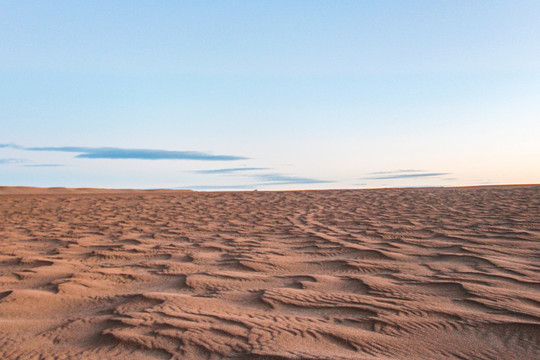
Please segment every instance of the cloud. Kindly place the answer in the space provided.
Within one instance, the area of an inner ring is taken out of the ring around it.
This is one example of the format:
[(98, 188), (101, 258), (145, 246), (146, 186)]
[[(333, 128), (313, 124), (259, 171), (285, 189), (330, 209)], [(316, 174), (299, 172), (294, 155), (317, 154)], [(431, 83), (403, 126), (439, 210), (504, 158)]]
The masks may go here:
[(194, 173), (203, 174), (219, 174), (234, 173), (247, 171), (266, 170), (269, 168), (262, 168), (248, 167), (244, 167), (242, 168), (228, 168), (220, 169), (206, 170), (202, 170), (194, 171)]
[(12, 158), (0, 158), (0, 164), (7, 164), (22, 163), (26, 161), (27, 160)]
[(27, 165), (24, 165), (24, 167), (63, 167), (66, 165), (60, 164), (31, 164)]
[(372, 175), (377, 175), (394, 174), (409, 173), (413, 173), (422, 172), (425, 170), (419, 170), (413, 169), (411, 170), (398, 170), (388, 171), (372, 172), (367, 174)]
[(290, 176), (278, 174), (263, 174), (259, 175), (254, 176), (257, 180), (262, 182), (261, 185), (275, 185), (296, 184), (307, 184), (326, 183), (330, 183), (333, 181), (328, 181), (309, 178)]
[(193, 186), (180, 187), (177, 189), (181, 189), (202, 190), (215, 190), (224, 189), (222, 190), (228, 189), (232, 190), (236, 189), (241, 190), (249, 189), (253, 189), (256, 187), (253, 185), (197, 185)]
[[(445, 175), (449, 175), (450, 173), (425, 172), (418, 172), (418, 170), (409, 171), (401, 170), (403, 171), (391, 172), (381, 172), (378, 174), (386, 174), (381, 176), (375, 176), (364, 178), (365, 179), (374, 179), (378, 180), (391, 179), (401, 179), (412, 178), (431, 177), (435, 177)], [(374, 172), (370, 174), (375, 174)]]
[(204, 152), (186, 151), (176, 151), (153, 149), (129, 149), (109, 147), (102, 147), (98, 148), (90, 147), (24, 147), (14, 144), (0, 144), (0, 147), (6, 147), (31, 151), (52, 151), (57, 152), (80, 153), (75, 158), (102, 159), (129, 159), (152, 160), (192, 160), (215, 161), (223, 161), (242, 160), (247, 159), (246, 157), (227, 155), (216, 155)]
[[(270, 185), (279, 185), (302, 184), (332, 183), (329, 181), (322, 180), (277, 174), (261, 174), (259, 175), (251, 175), (251, 178), (255, 179), (257, 183), (249, 185), (245, 184), (241, 185), (212, 185), (190, 186), (185, 188), (196, 190), (203, 190), (236, 189), (242, 190), (249, 189), (255, 189), (259, 186)], [(238, 168), (238, 171), (249, 170), (263, 170), (266, 168)], [(232, 172), (236, 172), (236, 168), (234, 168)], [(232, 170), (230, 169), (222, 169), (225, 170)]]
[(8, 144), (0, 144), (0, 148), (8, 148), (21, 149), (21, 146), (11, 143), (6, 143)]

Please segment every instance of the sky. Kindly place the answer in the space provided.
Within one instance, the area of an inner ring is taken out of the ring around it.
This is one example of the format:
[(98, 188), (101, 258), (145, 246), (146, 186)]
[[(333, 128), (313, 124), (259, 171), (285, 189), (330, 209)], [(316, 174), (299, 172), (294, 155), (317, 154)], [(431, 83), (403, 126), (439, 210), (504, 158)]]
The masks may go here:
[(136, 188), (173, 188), (203, 190), (314, 189), (437, 186), (540, 183), (540, 1), (190, 1), (0, 1), (0, 186)]

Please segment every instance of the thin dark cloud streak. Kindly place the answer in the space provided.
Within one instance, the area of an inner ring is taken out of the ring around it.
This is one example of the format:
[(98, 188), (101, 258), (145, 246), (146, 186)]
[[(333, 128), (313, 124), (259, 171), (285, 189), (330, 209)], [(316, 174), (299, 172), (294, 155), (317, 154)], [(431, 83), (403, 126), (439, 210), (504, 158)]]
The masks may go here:
[(16, 144), (11, 143), (7, 143), (5, 144), (0, 144), (0, 148), (9, 148), (18, 149), (22, 149), (24, 148)]
[(26, 161), (22, 159), (10, 158), (0, 158), (0, 164), (11, 164), (22, 163)]
[[(310, 184), (331, 183), (332, 181), (321, 180), (310, 178), (291, 176), (274, 173), (270, 174), (250, 175), (251, 178), (255, 180), (255, 184), (229, 185), (212, 185), (192, 186), (187, 188), (195, 190), (230, 189), (255, 189), (261, 186), (283, 185), (306, 184)], [(252, 168), (257, 170), (260, 168)]]
[(422, 172), (425, 170), (410, 169), (412, 170), (398, 170), (388, 171), (372, 172), (367, 174), (372, 175), (378, 175), (393, 174), (393, 175), (405, 173), (415, 173)]
[(45, 151), (56, 152), (79, 153), (75, 158), (98, 159), (127, 159), (150, 160), (191, 160), (214, 161), (225, 161), (244, 160), (248, 158), (242, 156), (224, 155), (216, 155), (204, 152), (188, 151), (177, 151), (154, 149), (136, 149), (105, 147), (73, 147), (69, 146), (63, 147), (24, 147), (14, 144), (0, 144), (1, 148), (11, 148), (32, 151)]
[(332, 183), (332, 181), (320, 180), (311, 178), (307, 178), (277, 174), (263, 174), (259, 175), (250, 176), (255, 180), (256, 184), (228, 185), (209, 185), (189, 186), (185, 188), (196, 190), (214, 190), (227, 189), (232, 190), (236, 189), (240, 190), (249, 189), (255, 189), (261, 186), (284, 185), (305, 184), (309, 184)]
[(180, 189), (201, 190), (221, 190), (219, 189), (228, 190), (236, 190), (255, 189), (255, 185), (195, 185), (193, 186), (180, 187), (176, 189)]
[(235, 173), (249, 171), (268, 170), (268, 168), (245, 167), (244, 167), (242, 168), (229, 168), (221, 169), (203, 170), (193, 171), (194, 173), (201, 174), (220, 174)]
[(61, 164), (31, 164), (27, 165), (22, 165), (25, 167), (35, 168), (46, 167), (65, 167), (65, 165)]
[(412, 174), (398, 174), (383, 176), (369, 177), (365, 179), (374, 179), (378, 180), (391, 179), (398, 179), (411, 178), (432, 177), (440, 176), (444, 175), (448, 175), (451, 173), (416, 173)]
[(327, 183), (331, 183), (332, 181), (321, 180), (317, 179), (283, 175), (279, 174), (261, 174), (254, 177), (259, 181), (261, 185), (276, 185), (299, 184), (310, 184)]

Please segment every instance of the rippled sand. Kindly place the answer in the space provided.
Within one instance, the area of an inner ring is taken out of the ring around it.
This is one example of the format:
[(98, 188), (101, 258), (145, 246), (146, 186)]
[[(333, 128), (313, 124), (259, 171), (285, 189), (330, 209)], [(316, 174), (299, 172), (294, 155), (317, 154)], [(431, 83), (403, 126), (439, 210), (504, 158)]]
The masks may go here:
[(509, 186), (505, 187), (399, 189), (285, 192), (229, 192), (117, 191), (11, 188), (0, 188), (0, 359), (435, 359), (540, 359), (540, 186)]

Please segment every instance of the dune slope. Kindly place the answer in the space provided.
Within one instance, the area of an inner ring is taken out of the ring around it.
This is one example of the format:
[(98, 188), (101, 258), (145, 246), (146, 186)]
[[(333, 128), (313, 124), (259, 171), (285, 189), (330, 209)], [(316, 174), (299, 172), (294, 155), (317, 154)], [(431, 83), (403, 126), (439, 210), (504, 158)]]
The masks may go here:
[(149, 192), (79, 191), (5, 189), (0, 197), (0, 359), (444, 359), (538, 359), (540, 352), (540, 186), (510, 186), (504, 187), (399, 189), (278, 192), (235, 192), (211, 193), (156, 191)]

